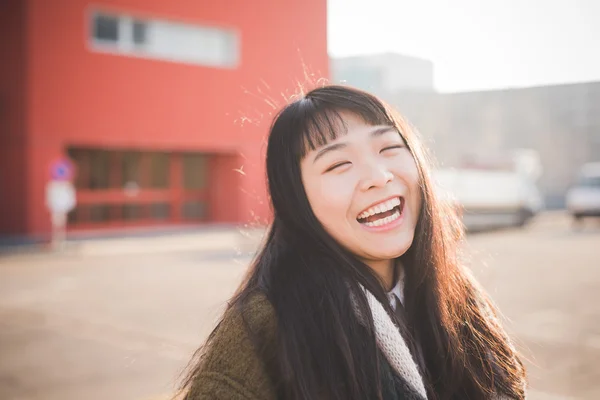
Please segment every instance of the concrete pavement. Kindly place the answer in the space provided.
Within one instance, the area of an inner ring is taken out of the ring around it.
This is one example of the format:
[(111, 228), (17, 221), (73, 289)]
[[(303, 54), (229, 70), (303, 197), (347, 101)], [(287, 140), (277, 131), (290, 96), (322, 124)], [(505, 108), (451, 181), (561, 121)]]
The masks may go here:
[[(211, 329), (244, 273), (257, 236), (251, 238), (225, 234), (213, 240), (221, 250), (211, 251), (201, 245), (205, 237), (192, 234), (121, 241), (96, 241), (93, 247), (59, 254), (15, 255), (0, 256), (0, 398), (14, 400), (62, 399), (116, 399), (139, 400), (168, 398), (192, 353)], [(472, 235), (468, 241), (474, 271), (499, 305), (519, 346), (527, 357), (532, 389), (529, 399), (600, 399), (600, 300), (600, 247), (600, 226), (592, 223), (577, 231), (564, 216), (555, 214), (542, 217), (526, 230), (509, 230)]]

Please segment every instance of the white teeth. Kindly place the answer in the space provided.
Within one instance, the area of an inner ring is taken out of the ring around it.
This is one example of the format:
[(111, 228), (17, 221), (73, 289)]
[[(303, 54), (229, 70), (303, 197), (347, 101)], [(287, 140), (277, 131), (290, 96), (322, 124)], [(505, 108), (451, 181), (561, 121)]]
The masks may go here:
[(363, 224), (369, 227), (376, 227), (388, 224), (389, 223), (394, 221), (400, 217), (400, 212), (401, 211), (397, 210), (391, 216), (371, 222), (366, 222)]
[(401, 204), (400, 198), (396, 197), (387, 201), (383, 203), (378, 204), (359, 214), (358, 219), (363, 219), (373, 215), (377, 213), (382, 213), (388, 211)]

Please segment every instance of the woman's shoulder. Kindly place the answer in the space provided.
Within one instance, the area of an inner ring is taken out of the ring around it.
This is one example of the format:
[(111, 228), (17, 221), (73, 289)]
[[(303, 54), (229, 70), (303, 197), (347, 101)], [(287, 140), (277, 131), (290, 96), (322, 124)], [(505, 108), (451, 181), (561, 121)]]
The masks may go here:
[(274, 398), (272, 383), (266, 368), (266, 359), (274, 350), (276, 324), (274, 308), (263, 293), (255, 293), (247, 297), (245, 301), (236, 302), (225, 312), (221, 321), (212, 333), (204, 349), (202, 359), (195, 375), (194, 382), (185, 399), (201, 399)]
[(241, 306), (243, 316), (246, 317), (251, 325), (257, 325), (270, 324), (275, 322), (275, 310), (272, 304), (264, 292), (255, 292), (248, 296), (247, 301)]
[(252, 335), (257, 335), (261, 336), (268, 335), (273, 335), (276, 328), (276, 322), (275, 309), (265, 293), (261, 292), (255, 292), (239, 300), (226, 311), (223, 317), (222, 324), (224, 329), (217, 329), (224, 335), (229, 329), (237, 330), (241, 330)]
[(212, 334), (211, 343), (211, 347), (221, 347), (225, 346), (228, 349), (239, 349), (240, 345), (247, 347), (252, 345), (255, 347), (260, 344), (256, 342), (268, 343), (275, 339), (276, 323), (276, 319), (274, 307), (265, 294), (261, 292), (257, 292), (249, 295), (230, 306), (224, 314), (221, 321)]

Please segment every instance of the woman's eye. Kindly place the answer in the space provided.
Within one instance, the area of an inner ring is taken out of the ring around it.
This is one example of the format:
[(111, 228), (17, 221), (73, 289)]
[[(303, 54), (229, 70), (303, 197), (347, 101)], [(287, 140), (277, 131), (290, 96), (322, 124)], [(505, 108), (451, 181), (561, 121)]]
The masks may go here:
[(394, 145), (388, 146), (382, 149), (381, 152), (388, 151), (388, 150), (401, 149), (405, 147), (403, 144), (396, 144), (398, 145)]
[(345, 165), (350, 164), (350, 162), (345, 161), (347, 162), (342, 162), (335, 164), (328, 168), (325, 172), (329, 172), (339, 168)]

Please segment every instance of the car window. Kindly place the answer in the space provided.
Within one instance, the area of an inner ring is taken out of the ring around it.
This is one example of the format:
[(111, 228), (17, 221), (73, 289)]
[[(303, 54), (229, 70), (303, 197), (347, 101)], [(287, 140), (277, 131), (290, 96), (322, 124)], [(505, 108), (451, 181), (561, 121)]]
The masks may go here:
[(589, 187), (593, 187), (600, 188), (600, 176), (585, 176), (581, 177), (578, 183), (578, 186)]

